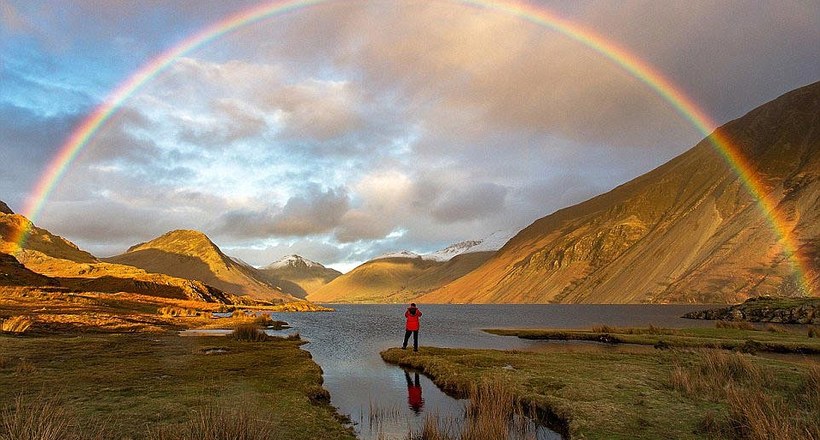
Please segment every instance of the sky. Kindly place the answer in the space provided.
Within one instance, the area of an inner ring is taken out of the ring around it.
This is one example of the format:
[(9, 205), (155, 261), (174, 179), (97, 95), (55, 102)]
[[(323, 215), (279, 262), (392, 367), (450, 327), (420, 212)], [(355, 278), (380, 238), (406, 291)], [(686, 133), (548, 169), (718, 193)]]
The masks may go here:
[[(287, 254), (298, 254), (344, 271), (377, 255), (400, 250), (428, 253), (459, 241), (484, 238), (496, 231), (516, 232), (541, 217), (607, 191), (650, 170), (693, 147), (704, 135), (653, 90), (595, 51), (548, 28), (501, 11), (452, 0), (336, 0), (290, 11), (240, 28), (191, 51), (135, 91), (92, 139), (49, 196), (35, 224), (65, 237), (98, 256), (112, 256), (173, 229), (201, 229), (228, 254), (262, 267)], [(261, 2), (210, 0), (147, 0), (138, 2), (99, 0), (0, 0), (0, 198), (19, 213), (61, 146), (94, 109), (144, 65), (210, 25)], [(720, 125), (784, 93), (820, 79), (820, 3), (813, 1), (723, 1), (586, 0), (527, 2), (591, 30), (655, 67)]]

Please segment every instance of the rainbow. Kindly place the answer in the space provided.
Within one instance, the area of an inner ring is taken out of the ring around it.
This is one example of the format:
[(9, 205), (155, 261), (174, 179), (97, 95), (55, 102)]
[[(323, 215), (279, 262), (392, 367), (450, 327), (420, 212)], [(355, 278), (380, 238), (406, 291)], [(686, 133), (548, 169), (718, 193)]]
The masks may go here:
[[(804, 266), (798, 252), (799, 248), (789, 229), (789, 222), (776, 209), (776, 200), (769, 196), (764, 184), (756, 176), (754, 169), (727, 137), (715, 129), (718, 125), (678, 87), (655, 68), (630, 52), (590, 30), (557, 15), (544, 7), (513, 0), (492, 1), (468, 0), (442, 0), (472, 7), (511, 15), (559, 33), (588, 47), (622, 68), (654, 91), (674, 108), (712, 143), (752, 196), (758, 200), (759, 207), (782, 244), (784, 252), (791, 262), (804, 292), (812, 294), (809, 279), (810, 269)], [(208, 43), (243, 27), (293, 11), (340, 0), (291, 0), (271, 2), (247, 9), (216, 22), (167, 50), (146, 64), (117, 87), (74, 131), (61, 147), (32, 191), (22, 212), (33, 222), (41, 212), (47, 199), (73, 162), (93, 137), (117, 111), (124, 101), (149, 81), (167, 69), (179, 58)], [(21, 250), (31, 229), (23, 227), (14, 241)]]

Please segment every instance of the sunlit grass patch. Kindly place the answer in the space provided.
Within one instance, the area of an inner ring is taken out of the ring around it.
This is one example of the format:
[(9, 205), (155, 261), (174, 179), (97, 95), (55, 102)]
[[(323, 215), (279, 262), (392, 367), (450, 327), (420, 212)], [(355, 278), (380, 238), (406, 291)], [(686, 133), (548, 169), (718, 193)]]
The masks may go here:
[(0, 331), (8, 333), (17, 334), (21, 334), (25, 332), (30, 328), (34, 321), (30, 318), (25, 316), (14, 316), (4, 320), (0, 324)]

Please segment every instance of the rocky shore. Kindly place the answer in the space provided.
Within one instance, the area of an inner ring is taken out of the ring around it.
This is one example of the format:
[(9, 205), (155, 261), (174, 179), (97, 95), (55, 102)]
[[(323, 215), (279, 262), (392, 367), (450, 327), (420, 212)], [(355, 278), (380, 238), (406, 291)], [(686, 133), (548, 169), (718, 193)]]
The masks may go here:
[(687, 313), (682, 317), (693, 319), (758, 322), (792, 324), (820, 324), (820, 298), (789, 298), (767, 297), (754, 297), (741, 304), (719, 308)]

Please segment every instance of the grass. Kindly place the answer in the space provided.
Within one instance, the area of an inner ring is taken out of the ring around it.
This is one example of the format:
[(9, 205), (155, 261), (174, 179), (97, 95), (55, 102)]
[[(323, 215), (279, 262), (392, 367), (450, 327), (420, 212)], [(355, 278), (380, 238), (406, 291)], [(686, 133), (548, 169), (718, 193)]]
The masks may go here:
[[(737, 402), (760, 402), (766, 399), (792, 406), (807, 421), (807, 415), (817, 414), (815, 385), (820, 382), (820, 376), (814, 367), (718, 350), (678, 350), (578, 352), (555, 350), (545, 353), (485, 350), (446, 349), (422, 347), (419, 353), (411, 353), (398, 349), (390, 349), (381, 354), (386, 361), (425, 372), (442, 388), (456, 394), (468, 392), (473, 384), (487, 382), (499, 384), (525, 406), (537, 408), (550, 420), (552, 429), (567, 434), (572, 438), (597, 439), (652, 439), (663, 438), (692, 439), (708, 437), (727, 438), (762, 438), (749, 435), (739, 427), (753, 414)], [(696, 383), (690, 392), (682, 387), (695, 377), (713, 382)], [(736, 390), (738, 398), (733, 404), (726, 389)], [(785, 438), (776, 433), (769, 432), (770, 438)], [(767, 413), (775, 417), (779, 413)]]
[(183, 423), (178, 426), (150, 429), (146, 438), (150, 440), (265, 440), (277, 437), (276, 427), (267, 421), (265, 412), (255, 411), (242, 407), (234, 409), (228, 409), (209, 406), (200, 410), (194, 411), (188, 421)]
[(799, 381), (801, 385), (795, 388), (779, 382), (769, 374), (748, 355), (711, 350), (700, 352), (691, 365), (676, 365), (672, 373), (671, 385), (674, 389), (691, 399), (705, 399), (726, 405), (728, 411), (723, 423), (710, 420), (702, 424), (702, 431), (715, 437), (754, 439), (768, 439), (785, 438), (797, 440), (815, 440), (820, 438), (820, 395), (820, 367), (814, 364), (804, 371)]
[(526, 440), (535, 439), (535, 432), (533, 424), (528, 422), (527, 411), (505, 387), (493, 382), (485, 382), (478, 385), (474, 385), (468, 395), (470, 401), (466, 409), (464, 420), (458, 432), (452, 432), (452, 427), (434, 415), (428, 415), (420, 433), (409, 433), (410, 440), (478, 440), (493, 439)]
[(745, 321), (731, 321), (719, 320), (715, 322), (716, 328), (730, 329), (749, 330), (756, 330), (755, 326), (749, 322)]
[[(11, 419), (26, 416), (13, 404), (20, 397), (25, 402), (43, 403), (42, 390), (59, 390), (55, 396), (76, 429), (80, 432), (89, 432), (104, 425), (109, 438), (152, 439), (207, 438), (191, 433), (206, 430), (203, 423), (213, 420), (215, 432), (237, 432), (234, 422), (255, 432), (270, 425), (273, 432), (267, 439), (355, 439), (350, 430), (344, 427), (327, 401), (317, 397), (321, 388), (321, 370), (300, 347), (301, 341), (276, 338), (264, 343), (239, 342), (230, 338), (187, 337), (158, 333), (112, 334), (76, 334), (20, 338), (0, 335), (0, 351), (6, 358), (0, 369), (0, 411), (5, 410)], [(0, 438), (22, 438), (0, 426)]]
[(254, 322), (247, 323), (242, 323), (235, 326), (233, 331), (230, 336), (239, 341), (254, 342), (261, 342), (269, 340), (271, 338), (263, 332), (258, 324)]
[(19, 395), (9, 404), (0, 410), (0, 440), (91, 440), (111, 438), (111, 433), (107, 432), (104, 425), (90, 426), (80, 429), (76, 416), (69, 410), (67, 405), (54, 396), (43, 393), (35, 397)]
[(32, 324), (32, 320), (28, 317), (24, 316), (14, 316), (2, 321), (0, 324), (0, 331), (7, 333), (17, 334), (21, 334), (26, 332), (30, 328)]
[(769, 326), (763, 331), (721, 324), (714, 328), (666, 329), (651, 326), (647, 328), (622, 328), (601, 326), (586, 330), (518, 329), (489, 329), (484, 331), (494, 334), (537, 340), (570, 340), (589, 341), (616, 344), (622, 343), (627, 344), (649, 345), (661, 348), (717, 348), (750, 352), (798, 353), (805, 354), (820, 354), (820, 341), (808, 335), (786, 330), (783, 326)]

